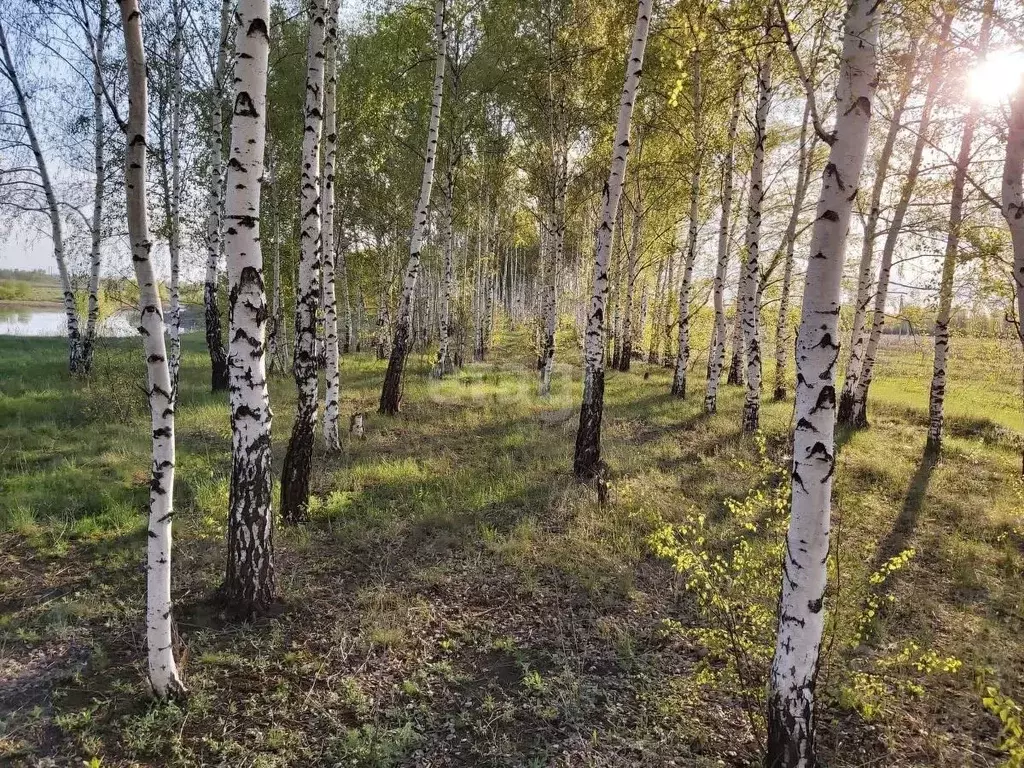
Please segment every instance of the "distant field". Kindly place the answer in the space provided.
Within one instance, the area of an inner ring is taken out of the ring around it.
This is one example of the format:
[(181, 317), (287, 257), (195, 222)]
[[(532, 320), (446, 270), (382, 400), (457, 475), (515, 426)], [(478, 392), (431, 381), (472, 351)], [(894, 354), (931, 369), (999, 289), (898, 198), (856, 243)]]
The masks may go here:
[[(410, 359), (403, 414), (392, 420), (375, 415), (384, 363), (364, 354), (342, 358), (342, 412), (369, 411), (366, 440), (347, 442), (342, 456), (315, 455), (313, 522), (275, 533), (283, 612), (252, 625), (232, 625), (207, 602), (222, 576), (230, 459), (228, 406), (208, 393), (208, 362), (200, 337), (186, 338), (178, 420), (178, 469), (174, 595), (191, 698), (182, 706), (150, 707), (142, 700), (144, 519), (149, 467), (149, 424), (140, 385), (143, 368), (138, 340), (104, 341), (93, 381), (68, 380), (61, 340), (0, 338), (0, 762), (29, 766), (40, 756), (73, 766), (97, 757), (100, 765), (419, 766), (757, 766), (757, 699), (763, 692), (765, 642), (770, 642), (784, 513), (769, 502), (785, 482), (792, 401), (763, 405), (764, 457), (739, 430), (742, 389), (727, 387), (714, 418), (701, 414), (702, 361), (696, 362), (691, 395), (684, 403), (667, 396), (670, 371), (637, 363), (629, 374), (608, 373), (604, 445), (612, 473), (611, 502), (604, 508), (569, 475), (581, 378), (569, 343), (560, 347), (552, 399), (537, 398), (528, 331), (502, 329), (491, 359), (441, 382), (428, 380), (429, 353)], [(919, 343), (886, 338), (873, 390), (870, 429), (838, 435), (828, 645), (820, 679), (822, 751), (832, 767), (994, 768), (1002, 764), (998, 721), (983, 708), (978, 679), (1024, 701), (1024, 492), (1020, 483), (1020, 351), (1010, 342), (953, 339), (947, 443), (937, 464), (923, 456), (931, 359), (927, 338)], [(651, 536), (667, 523), (700, 527), (682, 542), (729, 556), (742, 615), (728, 614), (752, 627), (747, 667), (731, 667), (728, 639), (684, 579), (652, 551)], [(275, 471), (279, 471), (294, 412), (294, 384), (285, 377), (272, 379)], [(911, 548), (904, 565), (879, 586), (870, 575)]]
[(35, 303), (59, 303), (63, 300), (60, 285), (58, 280), (42, 273), (27, 273), (16, 273), (25, 276), (13, 277), (0, 277), (0, 302)]

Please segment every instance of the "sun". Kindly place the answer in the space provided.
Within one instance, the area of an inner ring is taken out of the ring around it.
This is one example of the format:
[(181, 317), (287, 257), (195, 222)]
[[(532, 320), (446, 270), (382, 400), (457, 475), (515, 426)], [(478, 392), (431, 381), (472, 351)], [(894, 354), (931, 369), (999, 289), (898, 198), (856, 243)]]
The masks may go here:
[(986, 104), (997, 104), (1006, 98), (1018, 88), (1024, 75), (1024, 50), (1008, 49), (989, 53), (986, 58), (972, 69), (968, 77), (968, 94), (970, 98)]

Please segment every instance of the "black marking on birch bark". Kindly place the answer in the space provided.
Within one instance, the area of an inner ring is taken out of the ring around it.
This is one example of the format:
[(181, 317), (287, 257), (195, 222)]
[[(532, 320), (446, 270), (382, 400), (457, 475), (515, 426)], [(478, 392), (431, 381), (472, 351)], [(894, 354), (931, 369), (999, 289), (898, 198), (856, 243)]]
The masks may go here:
[(269, 34), (266, 22), (263, 18), (257, 17), (252, 20), (247, 30), (247, 36), (252, 36), (257, 34), (269, 40)]
[(824, 460), (828, 461), (832, 461), (832, 456), (829, 451), (824, 442), (818, 441), (807, 451), (806, 458), (809, 460), (814, 457), (819, 457)]
[(240, 91), (236, 96), (234, 108), (234, 115), (240, 117), (256, 118), (259, 116), (251, 96), (245, 91)]
[(799, 485), (800, 488), (805, 494), (807, 491), (806, 487), (799, 473), (794, 469), (791, 474), (791, 478), (794, 484)]
[(825, 408), (834, 409), (836, 404), (835, 389), (830, 385), (826, 385), (821, 388), (814, 406), (811, 408), (810, 413), (813, 414)]
[(806, 625), (806, 620), (784, 612), (780, 615), (780, 622), (786, 624), (791, 624), (796, 625), (803, 629)]

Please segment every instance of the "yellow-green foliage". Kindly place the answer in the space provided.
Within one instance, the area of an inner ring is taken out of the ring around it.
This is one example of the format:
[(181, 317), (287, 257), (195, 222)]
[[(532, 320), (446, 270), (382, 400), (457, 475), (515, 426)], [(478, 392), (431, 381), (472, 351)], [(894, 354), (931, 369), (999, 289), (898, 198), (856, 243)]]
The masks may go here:
[(705, 514), (693, 510), (680, 524), (662, 526), (648, 540), (656, 555), (671, 561), (683, 580), (684, 587), (695, 599), (703, 622), (687, 627), (671, 619), (664, 623), (666, 631), (679, 633), (700, 644), (707, 652), (698, 681), (727, 688), (740, 695), (749, 704), (758, 702), (750, 714), (759, 716), (766, 672), (774, 649), (775, 613), (778, 580), (765, 574), (776, 574), (782, 556), (789, 489), (786, 474), (769, 459), (764, 436), (759, 433), (756, 438), (758, 460), (756, 485), (744, 499), (725, 501), (733, 534), (724, 540), (714, 540)]
[(993, 685), (985, 685), (982, 698), (982, 703), (986, 710), (998, 718), (1002, 726), (998, 748), (1006, 752), (1008, 756), (1007, 760), (1002, 764), (1002, 768), (1024, 768), (1024, 708)]

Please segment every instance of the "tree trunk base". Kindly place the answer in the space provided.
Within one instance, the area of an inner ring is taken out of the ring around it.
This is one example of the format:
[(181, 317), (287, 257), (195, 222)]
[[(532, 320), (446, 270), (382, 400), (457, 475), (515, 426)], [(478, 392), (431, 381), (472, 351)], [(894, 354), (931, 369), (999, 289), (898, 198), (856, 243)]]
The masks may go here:
[(300, 412), (296, 418), (290, 438), (282, 470), (281, 485), (281, 509), (282, 521), (287, 524), (303, 523), (307, 518), (309, 495), (309, 482), (311, 470), (315, 427), (315, 412), (305, 413)]
[(600, 444), (600, 435), (603, 412), (604, 372), (600, 371), (593, 373), (593, 383), (590, 391), (585, 393), (581, 407), (579, 425), (575, 447), (573, 471), (578, 480), (586, 482), (598, 476), (601, 467)]
[(726, 381), (727, 385), (743, 386), (744, 382), (741, 370), (741, 362), (739, 357), (734, 356), (731, 361)]
[(854, 402), (852, 415), (849, 423), (855, 428), (860, 429), (869, 427), (869, 422), (867, 416), (867, 401), (865, 397), (865, 400), (860, 402)]
[(773, 394), (773, 402), (780, 402), (785, 401), (787, 396), (787, 392), (785, 387), (780, 386), (775, 388)]
[(629, 372), (631, 367), (632, 351), (631, 345), (627, 343), (624, 343), (622, 353), (620, 356), (618, 370), (621, 372)]
[(383, 415), (395, 415), (399, 412), (401, 405), (402, 373), (404, 368), (406, 355), (406, 341), (400, 329), (397, 333), (384, 380), (379, 406), (379, 413)]
[(745, 433), (751, 433), (756, 432), (759, 428), (759, 415), (760, 410), (759, 403), (755, 402), (745, 402), (744, 405), (742, 419), (742, 431)]
[(840, 396), (837, 411), (837, 423), (840, 425), (849, 426), (853, 426), (854, 397), (851, 392), (847, 392), (844, 385), (844, 389)]
[(767, 750), (765, 754), (764, 768), (821, 768), (815, 753), (813, 722), (814, 714), (809, 705), (804, 715), (805, 723), (798, 723), (795, 717), (784, 710), (782, 701), (770, 700), (768, 704), (768, 729)]

